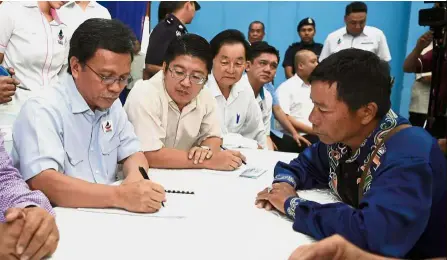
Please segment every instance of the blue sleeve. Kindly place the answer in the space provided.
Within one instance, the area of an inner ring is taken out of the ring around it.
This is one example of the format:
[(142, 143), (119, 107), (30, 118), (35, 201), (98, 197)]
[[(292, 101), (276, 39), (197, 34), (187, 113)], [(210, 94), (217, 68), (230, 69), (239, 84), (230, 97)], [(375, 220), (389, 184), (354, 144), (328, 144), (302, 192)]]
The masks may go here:
[(429, 219), (432, 200), (432, 170), (427, 162), (419, 158), (403, 157), (381, 166), (382, 170), (375, 173), (370, 188), (365, 194), (358, 209), (353, 208), (346, 204), (340, 203), (321, 204), (296, 197), (289, 198), (284, 204), (287, 215), (294, 220), (293, 229), (299, 232), (307, 234), (317, 239), (322, 239), (337, 233), (361, 248), (377, 254), (401, 258), (405, 256), (413, 247), (424, 231)]
[(298, 189), (328, 188), (329, 174), (329, 166), (327, 150), (327, 145), (321, 142), (318, 142), (306, 149), (295, 159), (288, 164), (283, 162), (278, 162), (274, 170), (274, 183), (279, 182), (286, 182)]
[(126, 113), (122, 106), (121, 102), (118, 99), (114, 104), (114, 108), (119, 118), (118, 120), (119, 124), (119, 136), (120, 144), (118, 148), (118, 162), (122, 161), (135, 153), (141, 151), (141, 145), (140, 141), (136, 135), (134, 128), (130, 121), (129, 121)]

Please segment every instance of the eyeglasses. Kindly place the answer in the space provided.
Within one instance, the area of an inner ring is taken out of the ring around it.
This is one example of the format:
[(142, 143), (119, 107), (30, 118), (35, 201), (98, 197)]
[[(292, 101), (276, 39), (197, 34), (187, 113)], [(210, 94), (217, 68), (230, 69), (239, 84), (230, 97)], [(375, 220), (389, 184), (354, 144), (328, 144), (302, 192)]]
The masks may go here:
[(116, 82), (117, 82), (121, 85), (125, 85), (126, 86), (132, 82), (133, 80), (133, 79), (130, 75), (126, 77), (120, 77), (120, 78), (104, 76), (101, 75), (90, 67), (88, 64), (85, 64), (88, 68), (100, 78), (101, 78), (101, 83), (108, 86), (113, 84)]
[(207, 77), (197, 73), (193, 74), (188, 74), (183, 71), (178, 71), (169, 67), (168, 68), (168, 69), (171, 73), (171, 77), (180, 81), (182, 81), (187, 77), (189, 77), (190, 82), (194, 84), (201, 85), (203, 85), (205, 82), (207, 78)]

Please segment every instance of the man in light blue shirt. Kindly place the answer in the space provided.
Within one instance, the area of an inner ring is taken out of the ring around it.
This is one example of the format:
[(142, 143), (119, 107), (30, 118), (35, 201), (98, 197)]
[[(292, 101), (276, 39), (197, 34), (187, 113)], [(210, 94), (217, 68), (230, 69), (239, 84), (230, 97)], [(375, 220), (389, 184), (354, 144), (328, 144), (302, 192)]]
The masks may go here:
[[(140, 151), (140, 144), (118, 98), (120, 93), (130, 81), (130, 68), (133, 55), (132, 32), (118, 20), (90, 19), (80, 25), (74, 33), (70, 43), (69, 66), (67, 75), (61, 79), (60, 85), (47, 89), (40, 95), (30, 99), (24, 104), (13, 128), (14, 146), (13, 150), (14, 162), (32, 189), (38, 189), (44, 192), (53, 204), (66, 207), (115, 207), (137, 212), (156, 212), (165, 198), (164, 188), (159, 185), (143, 179), (138, 167), (148, 168), (148, 164), (144, 156)], [(113, 183), (117, 178), (116, 174), (118, 163), (122, 163), (125, 180), (121, 186), (103, 185)]]

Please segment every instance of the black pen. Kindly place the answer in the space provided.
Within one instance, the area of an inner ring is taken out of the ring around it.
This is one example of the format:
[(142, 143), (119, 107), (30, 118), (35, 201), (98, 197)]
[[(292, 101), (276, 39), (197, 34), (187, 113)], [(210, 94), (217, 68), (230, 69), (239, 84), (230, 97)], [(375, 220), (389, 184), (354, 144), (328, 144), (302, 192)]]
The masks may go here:
[[(139, 170), (144, 179), (149, 180), (150, 180), (150, 179), (145, 170), (143, 167), (139, 167)], [(164, 207), (164, 203), (162, 202), (161, 201), (161, 205)]]
[[(220, 148), (223, 150), (228, 150), (228, 149), (224, 147), (221, 145), (220, 144)], [(246, 165), (247, 163), (241, 158), (243, 164)]]

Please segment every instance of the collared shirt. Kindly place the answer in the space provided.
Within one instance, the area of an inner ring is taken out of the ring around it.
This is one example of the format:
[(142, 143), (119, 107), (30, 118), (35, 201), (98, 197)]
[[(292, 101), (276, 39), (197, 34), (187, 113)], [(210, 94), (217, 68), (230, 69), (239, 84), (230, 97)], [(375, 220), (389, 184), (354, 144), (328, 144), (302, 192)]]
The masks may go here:
[[(422, 259), (442, 256), (446, 256), (447, 230), (447, 174), (446, 161), (436, 140), (420, 127), (411, 127), (399, 131), (386, 141), (374, 158), (370, 169), (367, 173), (363, 189), (364, 195), (357, 209), (343, 202), (324, 205), (296, 197), (289, 198), (284, 204), (287, 215), (294, 220), (293, 230), (310, 235), (319, 240), (337, 233), (363, 249), (380, 255), (399, 258)], [(320, 142), (308, 148), (289, 164), (279, 162), (274, 169), (275, 182), (286, 182), (300, 190), (320, 188), (331, 188), (335, 194), (341, 193), (339, 176), (352, 173), (342, 171), (348, 167), (355, 170), (354, 184), (358, 186), (355, 178), (360, 178), (366, 163), (378, 144), (386, 134), (399, 125), (410, 123), (390, 110), (379, 123), (377, 128), (366, 138), (359, 149), (355, 152), (342, 143), (327, 145)]]
[[(272, 109), (272, 97), (269, 91), (263, 86), (260, 90), (259, 94), (255, 97), (256, 100), (261, 110), (265, 133), (268, 137), (270, 134), (271, 125)], [(241, 79), (239, 83), (245, 87), (250, 90), (255, 94), (253, 89), (248, 79), (248, 78), (247, 74), (244, 74)]]
[(215, 101), (208, 88), (203, 88), (193, 100), (180, 111), (177, 105), (167, 92), (164, 85), (164, 74), (161, 70), (149, 80), (141, 81), (137, 82), (135, 86), (130, 93), (126, 102), (125, 108), (130, 120), (135, 127), (135, 131), (142, 143), (142, 147), (143, 151), (155, 151), (165, 147), (188, 151), (193, 147), (199, 145), (205, 140), (210, 137), (221, 137), (221, 131), (217, 113), (217, 106)]
[(238, 82), (232, 86), (228, 99), (225, 98), (218, 86), (213, 74), (210, 74), (206, 85), (211, 91), (217, 102), (219, 116), (221, 124), (224, 145), (232, 148), (241, 147), (256, 149), (258, 144), (264, 148), (266, 148), (266, 136), (263, 123), (261, 110), (254, 97), (253, 91), (242, 85)]
[[(281, 109), (288, 115), (292, 116), (298, 121), (310, 126), (313, 126), (309, 120), (310, 114), (314, 106), (312, 101), (310, 98), (310, 86), (305, 84), (297, 74), (293, 76), (286, 81), (281, 84), (276, 91), (279, 101)], [(279, 121), (275, 120), (275, 129), (280, 131), (283, 133), (291, 134), (283, 128)]]
[(310, 44), (307, 44), (303, 42), (296, 42), (289, 46), (285, 53), (284, 60), (282, 65), (284, 68), (288, 66), (290, 66), (293, 68), (293, 72), (291, 73), (295, 74), (296, 73), (295, 68), (295, 56), (298, 51), (303, 50), (309, 50), (313, 52), (314, 52), (317, 57), (320, 56), (323, 46), (323, 44), (314, 42)]
[(150, 33), (149, 43), (146, 54), (146, 58), (145, 63), (150, 64), (161, 66), (163, 64), (164, 58), (166, 52), (170, 42), (177, 37), (179, 37), (187, 33), (187, 30), (184, 24), (173, 14), (169, 14), (165, 19), (157, 24), (151, 34)]
[(3, 137), (0, 133), (0, 222), (5, 222), (4, 213), (10, 208), (24, 208), (28, 206), (37, 206), (43, 208), (50, 213), (54, 215), (54, 212), (48, 200), (41, 191), (31, 191), (26, 183), (22, 178), (17, 169), (12, 166), (12, 161), (4, 147), (4, 142)]
[(382, 60), (389, 62), (391, 59), (391, 55), (388, 46), (386, 38), (384, 34), (380, 29), (370, 26), (365, 26), (363, 32), (359, 35), (355, 37), (347, 33), (346, 27), (341, 28), (329, 34), (325, 41), (319, 60), (320, 62), (332, 54), (344, 49), (353, 48), (361, 49), (375, 53)]
[(91, 18), (96, 18), (111, 19), (111, 15), (107, 9), (95, 1), (90, 1), (84, 11), (75, 1), (70, 1), (59, 9), (57, 12), (62, 21), (70, 28), (71, 34), (85, 21)]
[(62, 80), (61, 84), (47, 90), (40, 95), (29, 99), (23, 106), (13, 126), (14, 145), (12, 154), (14, 163), (26, 181), (47, 169), (53, 169), (61, 173), (93, 183), (108, 184), (116, 181), (116, 172), (118, 162), (141, 150), (140, 144), (134, 132), (133, 125), (129, 122), (118, 98), (109, 109), (92, 111), (78, 90), (72, 76), (68, 74)]
[(33, 91), (17, 89), (12, 101), (4, 105), (0, 105), (0, 109), (13, 110), (17, 112), (20, 107), (29, 97), (38, 93), (44, 89), (56, 84), (58, 80), (58, 74), (67, 58), (69, 45), (68, 30), (65, 24), (58, 22), (56, 18), (50, 23), (41, 12), (38, 6), (37, 2), (11, 2), (7, 1), (0, 5), (0, 53), (4, 54), (2, 66), (14, 68), (15, 72), (15, 77), (20, 81), (22, 86), (27, 87)]

